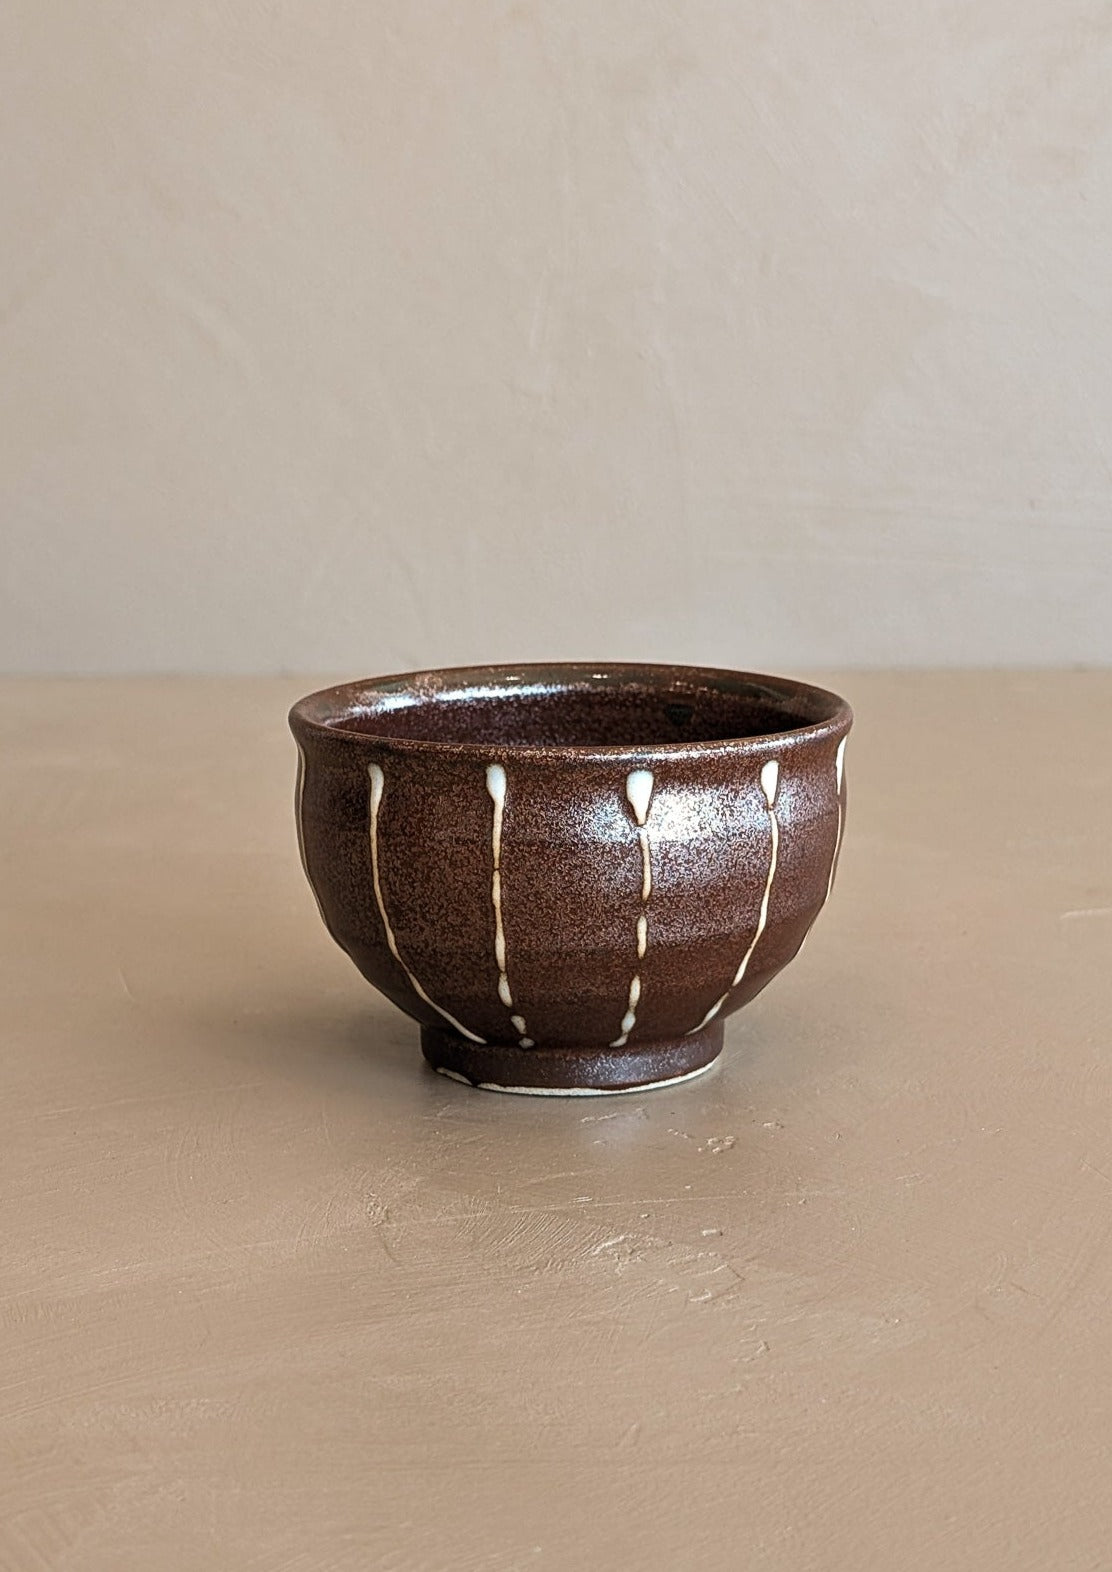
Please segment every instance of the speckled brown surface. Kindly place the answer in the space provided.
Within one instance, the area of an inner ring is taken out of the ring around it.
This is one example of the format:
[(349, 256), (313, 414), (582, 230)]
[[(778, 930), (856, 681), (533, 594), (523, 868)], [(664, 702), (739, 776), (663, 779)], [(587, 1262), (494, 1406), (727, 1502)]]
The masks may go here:
[(424, 1054), (437, 1066), (485, 1086), (620, 1090), (689, 1075), (710, 1063), (721, 1048), (720, 1020), (756, 996), (797, 951), (829, 894), (844, 820), (843, 745), (852, 720), (848, 705), (827, 691), (778, 678), (684, 667), (567, 665), (487, 668), (410, 674), (345, 685), (301, 700), (290, 716), (300, 753), (296, 811), (303, 859), (328, 929), (368, 979), (422, 1024)]
[(775, 985), (726, 1023), (727, 1050), (709, 1074), (669, 1091), (577, 1102), (479, 1095), (415, 1065), (414, 1026), (364, 982), (320, 927), (289, 825), (292, 752), (281, 713), (312, 681), (0, 682), (0, 1019), (0, 1566), (7, 1572), (610, 1572), (842, 1572), (1103, 1572), (1108, 1563), (1108, 1460), (1112, 1452), (1112, 1123), (1112, 824), (1112, 673), (830, 673), (856, 704), (847, 849), (828, 914)]

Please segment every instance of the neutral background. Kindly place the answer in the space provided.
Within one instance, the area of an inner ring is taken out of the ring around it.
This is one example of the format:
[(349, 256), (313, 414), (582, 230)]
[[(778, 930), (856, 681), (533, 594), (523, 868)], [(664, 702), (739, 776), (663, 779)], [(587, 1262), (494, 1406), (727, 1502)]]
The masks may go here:
[(979, 0), (967, 5), (635, 0), (411, 5), (409, 1), (9, 0), (0, 15), (0, 529), (0, 667), (15, 671), (365, 671), (488, 657), (661, 656), (757, 666), (1105, 662), (1112, 656), (1112, 11), (1105, 0)]
[(1112, 967), (1112, 672), (828, 673), (859, 705), (851, 748), (848, 840), (830, 905), (795, 964), (727, 1025), (727, 1051), (708, 1077), (645, 1095), (596, 1100), (497, 1097), (424, 1071), (413, 1025), (366, 986), (323, 929), (299, 867), (290, 814), (290, 744), (279, 719), (305, 678), (0, 682), (0, 924), (0, 1022), (0, 1567), (3, 1572), (1109, 1572), (1109, 1459), (1112, 1455)]
[[(1109, 1572), (1108, 1460), (1112, 1452), (1112, 970), (1112, 671), (861, 671), (867, 667), (1112, 663), (1112, 0), (688, 0), (466, 0), (5, 0), (0, 17), (0, 671), (203, 675), (0, 683), (0, 1572)], [(844, 869), (805, 955), (730, 1026), (720, 1068), (691, 1085), (596, 1105), (475, 1093), (423, 1070), (412, 1025), (366, 987), (321, 926), (297, 861), (286, 705), (319, 674), (528, 656), (695, 660), (821, 674), (856, 705)]]

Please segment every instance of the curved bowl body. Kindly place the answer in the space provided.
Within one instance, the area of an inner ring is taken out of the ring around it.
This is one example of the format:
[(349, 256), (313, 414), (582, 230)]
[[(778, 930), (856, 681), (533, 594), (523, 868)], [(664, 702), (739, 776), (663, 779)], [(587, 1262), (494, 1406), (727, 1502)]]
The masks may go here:
[(831, 889), (844, 823), (843, 749), (853, 716), (837, 695), (783, 679), (697, 668), (563, 665), (425, 672), (344, 685), (301, 700), (289, 717), (299, 751), (297, 822), (303, 864), (328, 929), (368, 980), (422, 1025), (425, 1053), (439, 1068), (474, 1082), (521, 1090), (622, 1090), (695, 1072), (713, 1059), (721, 1042), (721, 1020), (756, 995), (796, 953)]

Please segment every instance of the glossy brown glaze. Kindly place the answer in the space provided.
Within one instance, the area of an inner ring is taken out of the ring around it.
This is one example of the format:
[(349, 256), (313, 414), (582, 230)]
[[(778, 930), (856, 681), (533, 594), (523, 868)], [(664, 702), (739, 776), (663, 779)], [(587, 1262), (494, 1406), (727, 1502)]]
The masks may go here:
[(538, 1091), (617, 1091), (691, 1075), (712, 1062), (722, 1046), (721, 1020), (755, 996), (795, 954), (830, 891), (844, 821), (842, 749), (853, 716), (834, 694), (785, 679), (685, 667), (560, 665), (474, 668), (386, 677), (329, 689), (298, 702), (289, 717), (299, 750), (297, 817), (303, 863), (329, 931), (370, 981), (422, 1025), (422, 1049), (436, 1068), (482, 1085)]

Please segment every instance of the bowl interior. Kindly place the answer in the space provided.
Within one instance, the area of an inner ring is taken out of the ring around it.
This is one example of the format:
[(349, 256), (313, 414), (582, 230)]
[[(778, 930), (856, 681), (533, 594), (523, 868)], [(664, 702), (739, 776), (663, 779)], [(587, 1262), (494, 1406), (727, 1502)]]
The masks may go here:
[(309, 718), (331, 728), (363, 735), (443, 743), (570, 747), (641, 747), (721, 741), (786, 732), (833, 720), (843, 705), (835, 695), (790, 680), (688, 667), (561, 667), (482, 668), (412, 674), (329, 690), (309, 700)]

